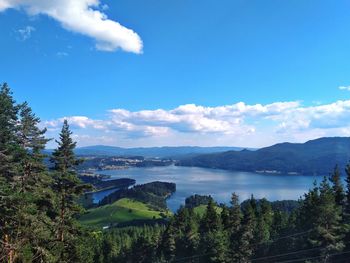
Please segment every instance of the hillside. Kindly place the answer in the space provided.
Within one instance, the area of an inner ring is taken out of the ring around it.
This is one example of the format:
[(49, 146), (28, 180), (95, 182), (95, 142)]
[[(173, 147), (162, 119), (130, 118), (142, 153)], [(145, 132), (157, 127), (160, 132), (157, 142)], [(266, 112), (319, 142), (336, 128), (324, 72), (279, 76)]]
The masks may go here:
[(127, 198), (123, 198), (111, 204), (88, 210), (79, 220), (83, 224), (88, 226), (99, 227), (111, 226), (112, 225), (127, 222), (138, 220), (150, 220), (163, 218), (170, 215), (168, 210), (156, 210), (146, 204), (139, 201)]
[(335, 163), (340, 166), (342, 172), (350, 159), (350, 138), (346, 137), (329, 137), (309, 141), (305, 143), (283, 143), (264, 148), (254, 151), (245, 150), (239, 151), (228, 151), (223, 153), (209, 154), (201, 155), (181, 160), (177, 165), (186, 166), (193, 166), (241, 171), (276, 173), (295, 173), (305, 175), (327, 175), (333, 170)]
[(176, 190), (176, 183), (161, 182), (155, 181), (157, 182), (152, 182), (140, 185), (137, 185), (129, 189), (121, 189), (105, 197), (100, 201), (100, 205), (110, 204), (122, 198), (130, 198), (142, 202), (146, 203), (156, 209), (167, 209), (166, 199), (173, 194)]

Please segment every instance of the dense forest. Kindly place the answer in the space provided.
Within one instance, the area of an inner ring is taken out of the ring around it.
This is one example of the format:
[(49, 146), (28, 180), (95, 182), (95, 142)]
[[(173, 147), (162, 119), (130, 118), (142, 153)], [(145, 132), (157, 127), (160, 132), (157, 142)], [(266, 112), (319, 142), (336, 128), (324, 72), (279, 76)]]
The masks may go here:
[[(102, 263), (113, 262), (236, 262), (349, 262), (350, 254), (350, 165), (345, 170), (347, 177), (345, 187), (342, 183), (338, 167), (320, 183), (313, 186), (298, 202), (270, 202), (264, 199), (256, 200), (253, 196), (241, 204), (237, 195), (233, 193), (230, 206), (218, 204), (211, 198), (198, 196), (188, 199), (186, 207), (182, 207), (164, 223), (160, 224), (156, 221), (151, 225), (104, 229), (83, 226), (77, 221), (84, 212), (78, 201), (84, 192), (92, 189), (77, 178), (76, 167), (82, 162), (73, 154), (76, 144), (72, 139), (72, 134), (68, 124), (65, 120), (57, 143), (57, 147), (50, 156), (44, 156), (43, 151), (48, 140), (45, 136), (46, 130), (41, 128), (39, 119), (32, 111), (27, 103), (17, 104), (7, 84), (2, 84), (0, 92), (0, 262), (98, 262)], [(146, 186), (147, 190), (163, 196), (176, 189), (171, 184), (159, 189), (153, 185)], [(49, 169), (44, 158), (49, 158), (52, 164)]]

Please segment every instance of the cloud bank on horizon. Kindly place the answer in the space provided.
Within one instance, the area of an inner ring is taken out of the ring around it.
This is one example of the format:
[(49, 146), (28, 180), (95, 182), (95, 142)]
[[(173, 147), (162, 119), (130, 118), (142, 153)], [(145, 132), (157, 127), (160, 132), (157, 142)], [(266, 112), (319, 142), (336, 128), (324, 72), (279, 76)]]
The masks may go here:
[(159, 109), (155, 110), (130, 111), (125, 109), (115, 109), (109, 110), (106, 119), (95, 119), (84, 116), (70, 116), (42, 122), (48, 129), (49, 135), (56, 136), (64, 119), (68, 120), (75, 134), (75, 138), (81, 146), (103, 144), (127, 147), (146, 146), (173, 146), (188, 145), (211, 146), (224, 145), (228, 146), (261, 147), (284, 141), (295, 142), (302, 142), (324, 136), (350, 136), (350, 100), (341, 100), (333, 103), (314, 106), (303, 106), (299, 101), (283, 102), (277, 102), (265, 105), (259, 104), (251, 105), (241, 102), (235, 104), (213, 107), (208, 107), (191, 104), (183, 105), (170, 110)]
[(128, 52), (138, 53), (142, 53), (143, 44), (141, 39), (138, 34), (115, 21), (108, 19), (107, 15), (103, 12), (106, 8), (106, 6), (101, 4), (99, 0), (45, 0), (0, 0), (0, 12), (4, 11), (11, 8), (24, 10), (30, 15), (46, 15), (58, 21), (65, 29), (85, 35), (96, 40), (96, 49), (104, 51), (114, 51), (118, 49), (121, 49)]

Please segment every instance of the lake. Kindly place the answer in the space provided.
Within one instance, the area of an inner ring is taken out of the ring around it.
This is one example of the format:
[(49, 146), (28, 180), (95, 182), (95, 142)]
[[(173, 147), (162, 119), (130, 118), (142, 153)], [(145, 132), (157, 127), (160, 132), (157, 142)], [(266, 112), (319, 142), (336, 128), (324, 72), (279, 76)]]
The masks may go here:
[[(168, 206), (172, 211), (176, 211), (180, 205), (184, 204), (185, 198), (193, 194), (210, 195), (219, 203), (229, 203), (232, 192), (236, 192), (242, 201), (254, 194), (255, 198), (266, 198), (271, 201), (292, 199), (296, 200), (312, 187), (314, 180), (321, 181), (323, 177), (317, 176), (285, 175), (277, 174), (262, 174), (247, 172), (238, 172), (215, 169), (200, 168), (194, 167), (168, 166), (164, 167), (131, 168), (123, 170), (111, 170), (100, 172), (102, 174), (110, 175), (111, 179), (124, 178), (130, 178), (135, 179), (137, 184), (141, 184), (155, 181), (172, 182), (176, 183), (177, 191), (167, 201)], [(98, 196), (94, 196), (95, 201), (102, 198), (107, 194), (99, 192)]]

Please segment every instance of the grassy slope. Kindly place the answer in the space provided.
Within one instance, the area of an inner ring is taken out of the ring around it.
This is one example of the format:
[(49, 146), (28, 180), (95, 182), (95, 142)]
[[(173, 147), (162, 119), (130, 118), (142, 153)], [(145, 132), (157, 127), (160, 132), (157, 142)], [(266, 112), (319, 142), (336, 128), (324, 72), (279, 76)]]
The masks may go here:
[[(142, 219), (146, 219), (161, 218), (161, 212), (152, 210), (149, 206), (141, 202), (137, 201), (128, 198), (124, 198), (117, 201), (112, 204), (88, 210), (88, 212), (80, 218), (81, 222), (86, 225), (91, 226), (101, 227), (110, 225), (112, 223), (118, 223), (125, 222), (133, 220)], [(169, 215), (169, 212), (163, 210), (163, 213)]]
[[(201, 205), (199, 206), (198, 206), (194, 208), (194, 212), (200, 216), (203, 216), (205, 214), (207, 207), (207, 205)], [(222, 210), (222, 208), (220, 207), (216, 207), (216, 210), (218, 214), (220, 214)]]

